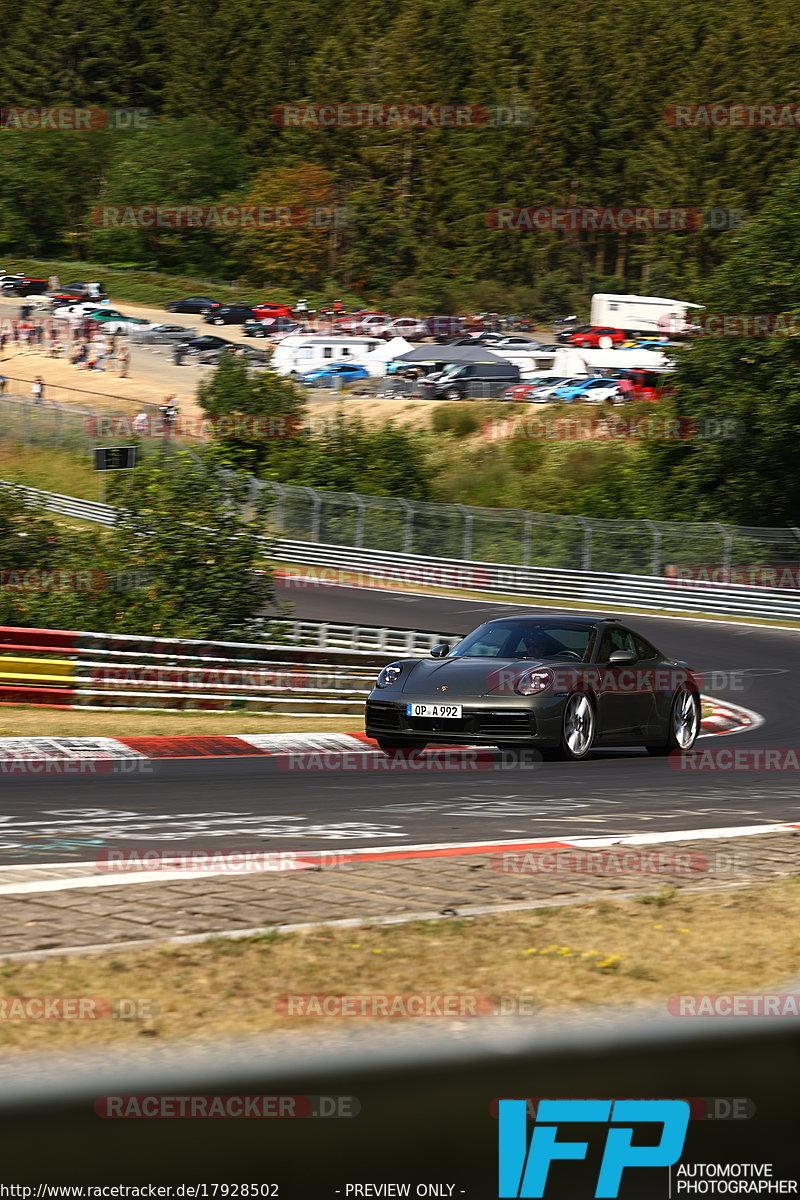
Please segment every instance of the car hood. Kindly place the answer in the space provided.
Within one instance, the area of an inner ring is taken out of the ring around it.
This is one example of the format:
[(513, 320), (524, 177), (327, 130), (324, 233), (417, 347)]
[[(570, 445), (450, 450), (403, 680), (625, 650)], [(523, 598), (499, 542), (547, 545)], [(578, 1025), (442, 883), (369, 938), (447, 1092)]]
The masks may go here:
[[(418, 697), (427, 696), (442, 698), (443, 687), (454, 701), (462, 697), (491, 695), (503, 691), (513, 690), (513, 680), (516, 675), (541, 666), (545, 660), (521, 659), (505, 659), (485, 657), (473, 658), (461, 658), (419, 661), (405, 668), (399, 682), (401, 691)], [(511, 673), (510, 680), (506, 671)]]

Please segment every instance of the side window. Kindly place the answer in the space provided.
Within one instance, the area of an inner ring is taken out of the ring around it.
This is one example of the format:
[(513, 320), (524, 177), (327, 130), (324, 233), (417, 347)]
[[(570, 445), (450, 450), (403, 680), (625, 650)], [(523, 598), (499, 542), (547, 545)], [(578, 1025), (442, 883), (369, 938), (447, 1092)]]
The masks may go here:
[(326, 346), (323, 350), (323, 359), (331, 359), (333, 356), (333, 350), (331, 346)]
[(607, 663), (610, 657), (615, 651), (623, 650), (636, 654), (636, 648), (633, 634), (621, 627), (611, 627), (604, 632), (599, 655), (599, 661)]
[(639, 660), (648, 660), (660, 657), (659, 653), (652, 645), (639, 635), (634, 635), (634, 642)]

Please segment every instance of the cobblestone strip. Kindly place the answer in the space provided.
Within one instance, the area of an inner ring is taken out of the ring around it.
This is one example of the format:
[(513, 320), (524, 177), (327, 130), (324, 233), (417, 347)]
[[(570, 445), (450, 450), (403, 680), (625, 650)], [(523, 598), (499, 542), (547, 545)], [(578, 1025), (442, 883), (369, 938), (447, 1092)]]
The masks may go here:
[(674, 842), (654, 847), (622, 847), (600, 851), (520, 852), (356, 864), (291, 873), (195, 878), (175, 882), (135, 884), (119, 889), (86, 888), (0, 897), (0, 957), (23, 953), (162, 940), (189, 935), (233, 933), (246, 930), (352, 919), (400, 920), (421, 915), (467, 915), (492, 909), (535, 907), (547, 903), (579, 903), (617, 894), (655, 893), (663, 888), (690, 889), (727, 888), (800, 874), (800, 834), (777, 833), (744, 838)]

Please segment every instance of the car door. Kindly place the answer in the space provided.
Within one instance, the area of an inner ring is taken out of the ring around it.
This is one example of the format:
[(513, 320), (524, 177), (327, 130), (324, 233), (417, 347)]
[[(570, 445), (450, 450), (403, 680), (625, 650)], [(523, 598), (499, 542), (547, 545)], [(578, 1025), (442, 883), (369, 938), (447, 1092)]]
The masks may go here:
[[(598, 735), (605, 740), (620, 742), (635, 741), (644, 737), (653, 720), (653, 702), (652, 681), (648, 684), (647, 673), (640, 669), (635, 635), (629, 630), (616, 624), (606, 628), (602, 636), (595, 661), (599, 671), (597, 694)], [(616, 651), (624, 651), (634, 656), (631, 664), (619, 665), (611, 664), (609, 660)]]

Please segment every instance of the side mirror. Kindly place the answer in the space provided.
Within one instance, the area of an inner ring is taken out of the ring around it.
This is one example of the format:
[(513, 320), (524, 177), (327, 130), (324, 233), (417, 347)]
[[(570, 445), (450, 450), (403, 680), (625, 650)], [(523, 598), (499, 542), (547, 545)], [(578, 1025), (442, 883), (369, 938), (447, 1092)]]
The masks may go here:
[(450, 652), (450, 643), (441, 643), (432, 648), (430, 652), (431, 657), (438, 658), (443, 658)]
[(609, 666), (629, 666), (634, 664), (637, 660), (635, 652), (626, 650), (617, 650), (610, 655), (609, 662)]

